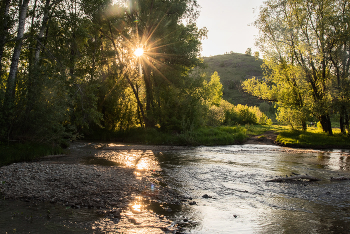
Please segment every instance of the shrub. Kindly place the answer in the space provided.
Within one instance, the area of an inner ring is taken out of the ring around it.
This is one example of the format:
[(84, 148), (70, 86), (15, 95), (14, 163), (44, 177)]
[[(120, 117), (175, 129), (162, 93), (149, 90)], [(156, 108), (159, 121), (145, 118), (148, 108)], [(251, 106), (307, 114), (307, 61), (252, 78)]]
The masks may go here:
[(209, 108), (207, 119), (207, 125), (210, 126), (217, 126), (222, 125), (225, 119), (225, 113), (224, 108), (220, 107), (218, 107), (214, 105)]
[(266, 124), (271, 125), (272, 123), (271, 119), (270, 119), (257, 107), (250, 107), (246, 105), (244, 105), (238, 104), (237, 106), (233, 106), (231, 109), (227, 109), (225, 113), (225, 118), (224, 123), (229, 125), (238, 124)]

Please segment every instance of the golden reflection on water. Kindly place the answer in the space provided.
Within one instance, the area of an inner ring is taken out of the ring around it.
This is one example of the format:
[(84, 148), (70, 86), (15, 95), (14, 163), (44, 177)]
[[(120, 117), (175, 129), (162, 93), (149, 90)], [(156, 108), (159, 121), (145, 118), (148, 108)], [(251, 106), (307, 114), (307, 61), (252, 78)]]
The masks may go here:
[[(104, 150), (100, 152), (94, 157), (102, 158), (116, 163), (125, 167), (137, 169), (137, 172), (144, 171), (157, 171), (161, 170), (158, 162), (152, 150)], [(142, 175), (139, 172), (138, 176)]]
[(96, 231), (104, 233), (121, 233), (136, 234), (153, 233), (151, 234), (163, 233), (166, 231), (173, 233), (176, 228), (170, 220), (165, 217), (161, 217), (157, 214), (151, 210), (147, 209), (142, 196), (136, 196), (127, 209), (122, 212), (120, 220), (107, 217), (102, 218), (94, 223), (93, 222), (92, 228)]
[[(127, 209), (122, 212), (120, 220), (112, 219), (108, 217), (104, 217), (93, 224), (94, 229), (106, 233), (133, 233), (137, 234), (152, 233), (162, 233), (166, 230), (172, 232), (176, 229), (171, 224), (173, 223), (164, 217), (160, 218), (159, 215), (148, 209), (144, 202), (143, 196), (151, 197), (157, 195), (158, 191), (155, 185), (151, 184), (150, 187), (145, 188), (141, 196), (136, 196), (129, 205)], [(102, 158), (128, 168), (135, 169), (134, 173), (137, 179), (141, 179), (144, 174), (148, 172), (157, 171), (161, 170), (160, 166), (152, 150), (135, 150), (123, 149), (124, 145), (113, 145), (114, 149), (103, 150), (96, 154), (95, 157)]]
[(137, 196), (134, 201), (131, 205), (131, 211), (134, 213), (141, 213), (144, 207), (143, 200), (142, 202), (142, 198), (141, 196)]

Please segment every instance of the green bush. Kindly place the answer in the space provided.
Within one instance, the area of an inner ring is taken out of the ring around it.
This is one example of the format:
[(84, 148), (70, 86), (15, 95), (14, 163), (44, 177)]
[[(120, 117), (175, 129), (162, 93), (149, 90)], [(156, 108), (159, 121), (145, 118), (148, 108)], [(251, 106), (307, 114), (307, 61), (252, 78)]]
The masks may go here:
[(232, 105), (231, 109), (226, 109), (225, 112), (225, 120), (222, 122), (227, 125), (236, 125), (241, 124), (239, 125), (252, 124), (266, 124), (271, 125), (272, 123), (271, 119), (270, 119), (257, 107), (250, 107), (246, 105), (242, 105), (238, 104), (237, 106)]
[(225, 111), (222, 107), (218, 107), (214, 105), (210, 107), (207, 116), (207, 125), (210, 126), (218, 126), (222, 125), (225, 119)]

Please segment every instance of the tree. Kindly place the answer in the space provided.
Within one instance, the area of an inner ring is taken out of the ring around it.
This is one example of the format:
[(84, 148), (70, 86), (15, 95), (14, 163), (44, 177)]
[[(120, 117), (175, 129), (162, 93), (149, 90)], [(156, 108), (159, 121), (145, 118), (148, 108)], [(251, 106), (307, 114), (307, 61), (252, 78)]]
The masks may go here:
[(254, 54), (255, 59), (258, 60), (259, 60), (260, 53), (257, 51), (255, 51)]
[[(162, 94), (159, 90), (163, 89), (167, 90), (171, 86), (178, 88), (183, 88), (183, 84), (191, 69), (201, 63), (198, 58), (200, 46), (200, 39), (205, 35), (206, 31), (198, 29), (194, 23), (191, 23), (196, 15), (196, 1), (188, 0), (172, 1), (149, 0), (133, 4), (130, 10), (125, 10), (123, 14), (115, 15), (106, 17), (106, 27), (101, 29), (104, 36), (109, 39), (113, 46), (116, 55), (118, 66), (124, 70), (123, 76), (129, 84), (136, 98), (140, 114), (146, 127), (154, 127), (161, 117), (156, 115), (165, 112), (161, 111)], [(140, 46), (145, 51), (143, 55), (137, 58), (133, 55), (134, 50)], [(144, 87), (145, 100), (141, 99), (139, 93), (139, 87)], [(182, 23), (181, 19), (188, 19), (189, 24)], [(121, 7), (119, 4), (115, 7)]]
[(271, 87), (278, 87), (281, 85), (287, 85), (290, 89), (288, 99), (281, 99), (279, 94), (277, 97), (279, 102), (288, 107), (299, 110), (301, 108), (317, 117), (321, 124), (324, 131), (332, 135), (332, 130), (330, 116), (334, 110), (331, 103), (334, 103), (334, 91), (333, 87), (334, 75), (334, 64), (331, 59), (332, 52), (339, 41), (334, 35), (339, 25), (337, 24), (342, 24), (341, 28), (345, 28), (342, 22), (346, 19), (338, 5), (343, 5), (346, 3), (341, 0), (322, 0), (318, 1), (310, 0), (305, 1), (297, 0), (298, 1), (290, 0), (282, 1), (270, 0), (265, 2), (260, 11), (259, 17), (255, 24), (260, 29), (260, 36), (257, 42), (264, 54), (265, 63), (268, 69), (273, 71), (271, 76), (262, 82)]
[(1, 32), (0, 37), (0, 79), (2, 75), (2, 68), (3, 70), (2, 64), (2, 60), (4, 51), (4, 47), (8, 39), (9, 33), (8, 33), (10, 22), (9, 12), (11, 0), (6, 0), (1, 2), (0, 9), (1, 16), (0, 21), (0, 28)]
[(223, 91), (223, 87), (220, 81), (220, 78), (217, 72), (216, 71), (211, 75), (210, 82), (204, 81), (204, 88), (206, 92), (206, 96), (205, 100), (207, 100), (209, 105), (212, 106), (212, 105), (219, 106), (222, 99)]
[(252, 49), (251, 48), (247, 48), (245, 52), (246, 55), (251, 56), (252, 54)]
[[(159, 0), (133, 1), (87, 0), (78, 1), (64, 0), (25, 0), (17, 1), (5, 0), (1, 2), (0, 32), (0, 101), (2, 106), (0, 116), (1, 138), (27, 140), (58, 144), (63, 144), (67, 141), (87, 132), (89, 128), (105, 128), (112, 131), (125, 130), (135, 127), (149, 127), (160, 126), (166, 130), (182, 131), (200, 125), (206, 110), (203, 77), (191, 75), (191, 70), (201, 63), (199, 56), (201, 38), (206, 34), (206, 29), (198, 29), (194, 21), (198, 14), (196, 0), (163, 1)], [(136, 58), (133, 52), (138, 47), (142, 47), (145, 51), (143, 56)]]
[(349, 90), (350, 86), (348, 78), (350, 74), (350, 44), (348, 38), (350, 31), (350, 23), (349, 19), (350, 9), (350, 2), (343, 0), (339, 0), (335, 6), (334, 4), (336, 14), (332, 15), (329, 19), (332, 23), (334, 27), (332, 31), (332, 37), (330, 41), (328, 48), (329, 57), (332, 63), (331, 71), (336, 78), (336, 82), (334, 82), (334, 92), (335, 106), (339, 114), (340, 118), (340, 128), (342, 133), (345, 133), (347, 128), (348, 133), (350, 133), (349, 128), (349, 110), (350, 106), (349, 99), (350, 95)]
[[(16, 77), (19, 63), (22, 46), (23, 39), (24, 35), (27, 11), (29, 0), (19, 1), (19, 6), (18, 25), (17, 32), (16, 41), (11, 61), (10, 71), (8, 76), (7, 83), (5, 98), (3, 104), (3, 108), (2, 108), (4, 115), (4, 126), (2, 127), (9, 128), (11, 125), (11, 119), (13, 119), (13, 114), (15, 102)], [(7, 12), (7, 2), (4, 10)], [(5, 14), (4, 18), (8, 17)]]

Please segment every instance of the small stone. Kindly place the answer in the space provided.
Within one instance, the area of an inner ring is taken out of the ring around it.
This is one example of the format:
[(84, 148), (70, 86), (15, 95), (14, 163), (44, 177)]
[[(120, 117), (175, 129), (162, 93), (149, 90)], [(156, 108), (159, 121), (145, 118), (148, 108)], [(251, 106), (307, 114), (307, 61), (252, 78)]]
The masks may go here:
[(201, 197), (204, 198), (211, 198), (213, 197), (206, 194), (205, 194)]
[(189, 201), (189, 205), (194, 205), (198, 204), (194, 201), (190, 202)]

